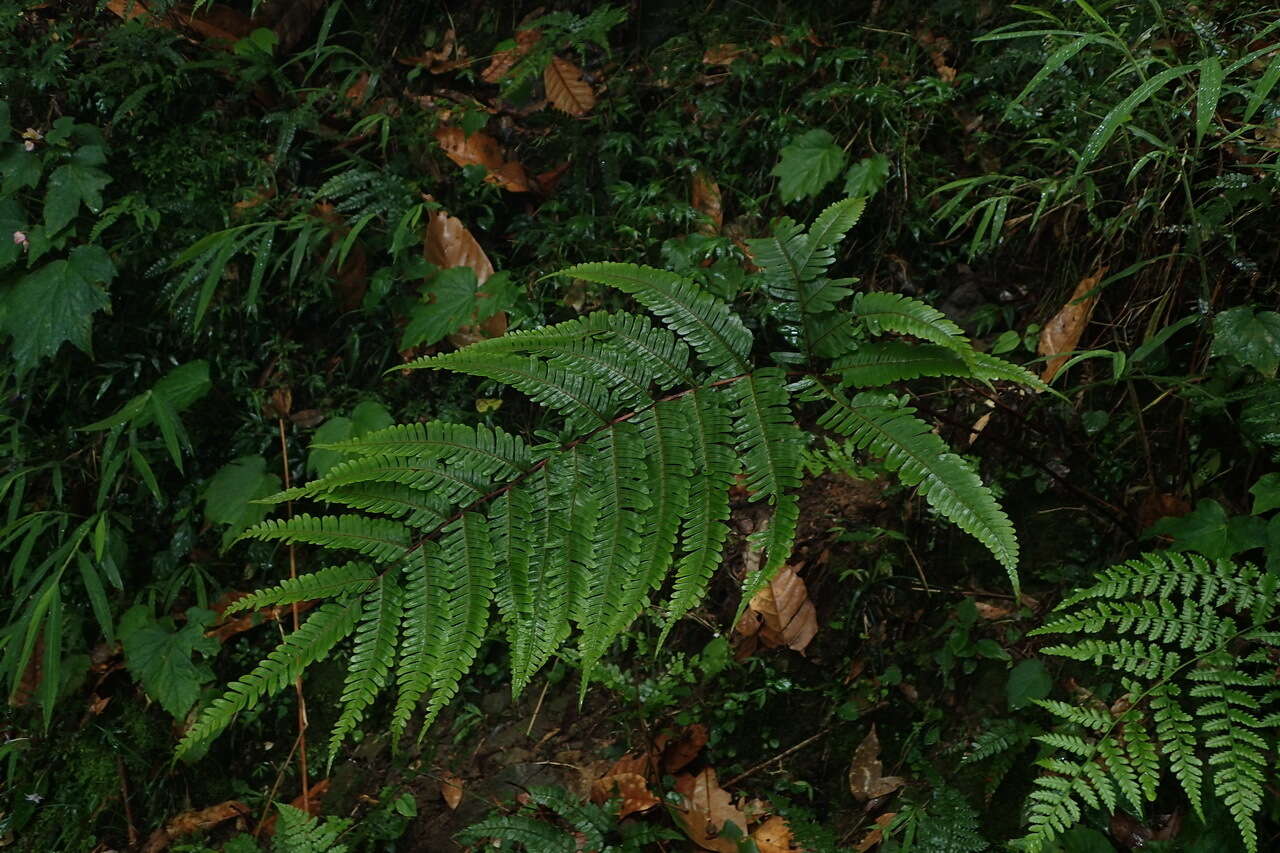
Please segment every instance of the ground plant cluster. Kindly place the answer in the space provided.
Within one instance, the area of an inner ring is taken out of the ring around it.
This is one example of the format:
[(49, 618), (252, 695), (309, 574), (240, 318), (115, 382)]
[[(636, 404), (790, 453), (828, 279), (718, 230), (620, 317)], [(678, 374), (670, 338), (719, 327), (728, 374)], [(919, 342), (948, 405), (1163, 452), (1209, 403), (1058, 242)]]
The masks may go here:
[(1280, 848), (1280, 244), (1280, 9), (1254, 0), (1063, 2), (546, 2), (0, 0), (0, 848), (24, 851), (433, 851), (813, 853), (1122, 853), (1130, 850), (1259, 853)]

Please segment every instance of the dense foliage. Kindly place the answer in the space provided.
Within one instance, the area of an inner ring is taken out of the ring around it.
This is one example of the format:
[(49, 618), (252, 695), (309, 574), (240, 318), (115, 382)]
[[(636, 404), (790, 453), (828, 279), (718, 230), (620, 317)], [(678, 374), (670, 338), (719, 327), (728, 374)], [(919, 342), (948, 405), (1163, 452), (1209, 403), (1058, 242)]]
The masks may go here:
[[(1274, 596), (1280, 563), (1280, 330), (1273, 217), (1280, 145), (1280, 18), (1269, 3), (789, 3), (766, 9), (667, 2), (429, 9), (375, 0), (217, 5), (0, 1), (0, 514), (0, 678), (9, 701), (0, 721), (0, 844), (27, 850), (250, 850), (553, 849), (783, 849), (777, 822), (806, 850), (1268, 850), (1280, 832), (1275, 772), (1280, 709)], [(517, 775), (545, 765), (581, 766), (593, 804), (565, 781)], [(693, 764), (669, 757), (694, 724), (706, 726)], [(485, 745), (506, 724), (519, 732), (496, 767)], [(588, 771), (640, 751), (651, 765)], [(709, 829), (694, 804), (725, 794)]]

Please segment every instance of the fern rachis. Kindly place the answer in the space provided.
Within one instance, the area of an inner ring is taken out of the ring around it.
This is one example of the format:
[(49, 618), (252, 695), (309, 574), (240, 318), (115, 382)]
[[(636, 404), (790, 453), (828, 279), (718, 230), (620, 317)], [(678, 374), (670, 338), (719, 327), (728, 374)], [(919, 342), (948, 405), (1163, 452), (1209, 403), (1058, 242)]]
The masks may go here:
[[(769, 579), (790, 555), (798, 521), (805, 434), (796, 424), (796, 408), (819, 404), (827, 409), (820, 421), (880, 457), (943, 514), (987, 545), (1015, 580), (1016, 544), (1008, 521), (975, 473), (907, 410), (877, 398), (872, 405), (847, 400), (831, 378), (859, 350), (851, 313), (841, 309), (850, 281), (826, 279), (838, 242), (857, 220), (862, 201), (851, 199), (828, 208), (808, 232), (788, 221), (779, 222), (773, 250), (759, 252), (760, 285), (784, 303), (784, 314), (812, 331), (841, 327), (840, 335), (800, 335), (803, 352), (781, 357), (780, 365), (808, 364), (799, 374), (779, 365), (751, 363), (753, 335), (731, 307), (679, 275), (632, 264), (596, 263), (572, 267), (563, 274), (618, 288), (652, 311), (663, 325), (636, 314), (600, 312), (561, 324), (524, 331), (409, 363), (407, 368), (454, 371), (505, 383), (541, 406), (559, 441), (532, 447), (500, 429), (435, 422), (391, 427), (325, 448), (348, 455), (325, 475), (271, 500), (307, 499), (362, 511), (264, 522), (246, 533), (247, 538), (312, 544), (362, 554), (365, 561), (336, 565), (254, 595), (256, 605), (300, 600), (299, 595), (333, 599), (273, 656), (270, 670), (232, 685), (236, 698), (211, 704), (182, 745), (184, 751), (221, 730), (235, 714), (354, 632), (355, 644), (333, 745), (358, 725), (378, 689), (395, 686), (392, 731), (403, 734), (424, 697), (428, 722), (450, 701), (476, 654), (495, 606), (510, 643), (513, 686), (518, 692), (576, 629), (585, 675), (669, 579), (671, 591), (664, 630), (699, 601), (728, 541), (729, 492), (740, 472), (750, 499), (772, 507), (772, 519), (754, 538), (767, 557), (745, 588), (745, 596)], [(869, 317), (864, 334), (910, 333), (949, 355), (951, 368), (918, 375), (974, 376), (978, 355), (933, 308), (901, 296), (863, 294), (853, 297)], [(864, 370), (858, 384), (880, 385), (907, 376)], [(993, 362), (983, 369), (1016, 378), (1018, 368)], [(299, 649), (314, 634), (324, 647)]]

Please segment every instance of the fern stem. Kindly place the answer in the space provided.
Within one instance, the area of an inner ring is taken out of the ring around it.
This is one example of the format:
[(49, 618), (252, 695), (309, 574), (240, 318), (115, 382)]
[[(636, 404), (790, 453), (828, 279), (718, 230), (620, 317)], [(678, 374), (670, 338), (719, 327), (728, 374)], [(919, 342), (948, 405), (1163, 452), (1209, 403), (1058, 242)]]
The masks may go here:
[[(308, 719), (301, 675), (298, 675), (294, 683), (298, 704), (297, 718), (298, 736), (296, 745), (299, 757), (300, 789), (303, 811), (310, 813), (310, 797), (306, 739), (305, 735), (308, 725)], [(282, 482), (286, 490), (291, 489), (291, 478), (284, 417), (277, 418), (282, 458)], [(296, 546), (291, 542), (288, 546), (290, 580), (297, 580)], [(292, 628), (295, 633), (299, 627), (299, 603), (295, 602), (291, 606)], [(286, 504), (286, 514), (288, 518), (293, 519), (293, 503), (289, 500)]]

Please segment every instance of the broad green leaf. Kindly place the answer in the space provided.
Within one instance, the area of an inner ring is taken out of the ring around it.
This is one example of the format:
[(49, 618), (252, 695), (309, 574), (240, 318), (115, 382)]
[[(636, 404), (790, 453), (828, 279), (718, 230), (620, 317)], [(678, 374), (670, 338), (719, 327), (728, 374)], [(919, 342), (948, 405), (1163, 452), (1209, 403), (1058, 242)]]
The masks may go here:
[(314, 445), (338, 443), (363, 436), (372, 432), (392, 426), (395, 420), (381, 403), (369, 400), (357, 404), (350, 417), (340, 416), (331, 418), (316, 430), (312, 440), (313, 449), (308, 452), (306, 470), (315, 476), (322, 476), (345, 457), (343, 453)]
[(839, 174), (845, 163), (845, 153), (835, 142), (831, 134), (824, 130), (811, 130), (795, 138), (781, 150), (781, 160), (770, 173), (780, 179), (779, 190), (783, 202), (790, 202), (816, 195)]
[(430, 284), (424, 288), (424, 298), (429, 297), (431, 301), (414, 306), (399, 345), (402, 350), (420, 346), (429, 346), (438, 342), (470, 321), (476, 306), (477, 281), (474, 271), (468, 267), (454, 267), (441, 270)]
[(1214, 337), (1210, 352), (1215, 357), (1230, 355), (1242, 363), (1252, 366), (1265, 376), (1274, 378), (1280, 365), (1280, 313), (1269, 311), (1254, 312), (1250, 307), (1242, 306), (1219, 313), (1213, 323)]
[(1143, 538), (1164, 535), (1172, 537), (1172, 550), (1198, 552), (1211, 559), (1228, 559), (1240, 552), (1263, 546), (1265, 539), (1265, 524), (1262, 519), (1246, 516), (1227, 517), (1225, 508), (1217, 501), (1205, 499), (1198, 502), (1194, 511), (1183, 517), (1164, 517), (1143, 533)]
[(24, 373), (42, 359), (54, 356), (64, 342), (69, 342), (86, 353), (90, 353), (92, 313), (110, 308), (110, 298), (101, 286), (111, 281), (115, 274), (115, 268), (106, 252), (99, 246), (77, 246), (68, 259), (54, 261), (21, 278), (16, 285), (0, 296), (0, 327), (13, 338), (12, 353), (19, 374)]
[(74, 219), (82, 203), (92, 214), (100, 212), (103, 204), (102, 191), (111, 181), (111, 177), (97, 167), (106, 161), (100, 149), (91, 145), (76, 152), (71, 161), (55, 169), (49, 176), (45, 200), (44, 215), (45, 225), (51, 235), (60, 231)]
[(876, 153), (853, 164), (846, 173), (845, 194), (854, 197), (869, 198), (875, 195), (887, 182), (890, 171), (890, 160), (885, 154)]
[(1268, 473), (1260, 478), (1249, 491), (1255, 497), (1251, 514), (1258, 515), (1280, 507), (1280, 473)]
[(1239, 424), (1242, 432), (1256, 443), (1273, 446), (1280, 446), (1280, 381), (1273, 380), (1264, 383), (1250, 398), (1241, 411)]
[(1045, 665), (1039, 660), (1034, 658), (1021, 661), (1010, 672), (1006, 687), (1007, 702), (1010, 710), (1016, 710), (1034, 705), (1034, 700), (1047, 698), (1052, 686), (1052, 679)]
[(222, 548), (226, 549), (244, 530), (262, 521), (271, 507), (251, 502), (275, 493), (281, 488), (278, 476), (266, 472), (266, 461), (259, 456), (244, 456), (221, 467), (206, 485), (201, 498), (205, 507), (205, 517), (208, 522), (227, 526), (222, 538)]
[(183, 627), (174, 630), (169, 619), (157, 622), (153, 617), (149, 606), (136, 605), (122, 616), (118, 630), (123, 645), (126, 667), (138, 680), (147, 694), (178, 720), (184, 718), (198, 697), (200, 685), (213, 679), (213, 674), (209, 666), (196, 664), (192, 658), (196, 652), (215, 654), (218, 647), (217, 640), (203, 636), (205, 629), (217, 619), (214, 612), (197, 608), (187, 609), (187, 621)]

